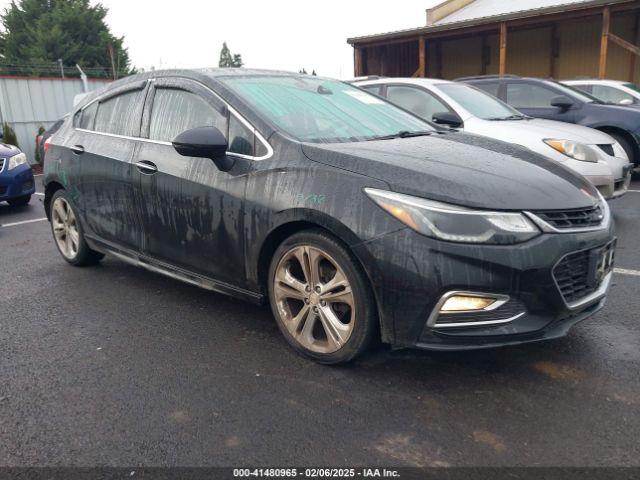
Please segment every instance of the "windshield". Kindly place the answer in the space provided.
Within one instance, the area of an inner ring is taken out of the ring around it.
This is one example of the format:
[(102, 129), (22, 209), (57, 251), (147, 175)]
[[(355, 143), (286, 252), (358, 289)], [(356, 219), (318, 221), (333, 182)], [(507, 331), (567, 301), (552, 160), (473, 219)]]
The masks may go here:
[(476, 117), (486, 120), (520, 119), (525, 117), (515, 109), (483, 91), (465, 84), (440, 84), (435, 86), (470, 113)]
[(222, 80), (261, 116), (278, 129), (300, 141), (320, 143), (354, 142), (399, 136), (409, 136), (413, 133), (422, 133), (427, 134), (436, 130), (430, 124), (371, 94), (342, 82), (312, 77), (256, 76), (226, 78)]
[(587, 103), (602, 103), (597, 98), (583, 91), (573, 87), (554, 81), (550, 80), (546, 80), (546, 82), (551, 83), (564, 94), (571, 98), (576, 98), (581, 101)]
[(640, 93), (640, 86), (637, 85), (632, 83), (624, 83), (623, 86), (630, 89), (635, 91), (636, 92)]

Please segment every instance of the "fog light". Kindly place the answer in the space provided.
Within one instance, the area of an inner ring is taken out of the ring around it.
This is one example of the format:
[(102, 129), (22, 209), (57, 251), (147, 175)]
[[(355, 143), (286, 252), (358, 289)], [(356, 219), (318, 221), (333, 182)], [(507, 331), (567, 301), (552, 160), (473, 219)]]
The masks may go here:
[(447, 299), (441, 308), (439, 312), (451, 312), (472, 311), (483, 310), (494, 304), (497, 300), (496, 298), (471, 296), (465, 295), (454, 295)]

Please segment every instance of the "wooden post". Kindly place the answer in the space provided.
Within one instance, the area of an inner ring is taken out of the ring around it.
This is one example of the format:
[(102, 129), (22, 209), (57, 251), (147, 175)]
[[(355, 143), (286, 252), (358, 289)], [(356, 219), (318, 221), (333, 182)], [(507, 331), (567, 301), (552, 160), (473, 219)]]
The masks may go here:
[(503, 77), (506, 73), (507, 44), (507, 25), (505, 21), (500, 24), (500, 52), (499, 71), (499, 75)]
[(418, 76), (423, 78), (426, 77), (427, 69), (427, 60), (426, 41), (424, 36), (420, 36), (418, 42), (419, 40), (419, 74)]
[(556, 59), (558, 55), (558, 43), (557, 28), (555, 23), (551, 27), (551, 35), (550, 58), (550, 62), (549, 69), (551, 78), (555, 78), (557, 75), (557, 65)]
[[(631, 52), (629, 68), (629, 82), (634, 83), (635, 79), (635, 75), (637, 56)], [(640, 46), (640, 12), (636, 13), (634, 31), (634, 42), (635, 46)]]
[(361, 47), (354, 47), (354, 73), (355, 77), (359, 77), (364, 75), (363, 68), (363, 57), (364, 49)]
[(606, 77), (607, 58), (608, 50), (608, 45), (610, 26), (610, 7), (606, 6), (603, 10), (603, 19), (602, 30), (601, 43), (599, 65), (599, 79), (605, 79)]

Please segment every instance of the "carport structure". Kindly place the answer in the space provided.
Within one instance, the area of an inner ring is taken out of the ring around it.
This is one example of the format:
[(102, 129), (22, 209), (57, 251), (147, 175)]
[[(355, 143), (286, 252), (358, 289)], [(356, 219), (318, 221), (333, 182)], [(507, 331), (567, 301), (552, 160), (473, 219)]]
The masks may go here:
[(369, 75), (431, 77), (451, 79), (462, 76), (496, 74), (502, 75), (509, 74), (566, 79), (580, 77), (608, 78), (636, 82), (640, 82), (640, 0), (448, 0), (427, 11), (427, 24), (423, 27), (347, 39), (354, 48), (355, 76)]

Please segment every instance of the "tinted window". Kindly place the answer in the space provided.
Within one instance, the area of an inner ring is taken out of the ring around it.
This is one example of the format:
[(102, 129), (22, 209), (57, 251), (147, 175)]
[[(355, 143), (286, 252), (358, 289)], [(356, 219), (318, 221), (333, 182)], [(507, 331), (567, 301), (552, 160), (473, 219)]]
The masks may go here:
[(490, 94), (491, 95), (498, 97), (499, 87), (500, 86), (499, 82), (482, 82), (478, 83), (473, 83), (473, 86), (482, 90)]
[(515, 108), (551, 108), (551, 100), (560, 95), (553, 90), (539, 85), (524, 83), (509, 83), (507, 86), (507, 102)]
[(624, 101), (628, 103), (634, 103), (634, 98), (632, 95), (621, 90), (613, 87), (602, 85), (594, 85), (591, 94), (603, 102), (609, 103), (618, 104)]
[(431, 94), (421, 89), (404, 86), (387, 86), (387, 96), (388, 100), (406, 109), (427, 120), (432, 120), (434, 114), (444, 112), (450, 111), (446, 105), (437, 99)]
[(136, 90), (118, 95), (107, 100), (99, 103), (98, 109), (95, 121), (95, 131), (128, 136), (137, 136), (139, 133), (140, 115), (139, 102), (140, 90)]
[(78, 128), (89, 130), (93, 130), (94, 126), (94, 122), (96, 113), (98, 109), (98, 102), (95, 102), (89, 106), (82, 111), (80, 117)]
[(226, 133), (226, 119), (201, 97), (193, 93), (183, 90), (164, 88), (158, 88), (155, 93), (151, 116), (149, 138), (153, 140), (170, 142), (183, 132), (193, 128), (210, 126), (218, 128), (221, 132)]
[(233, 115), (230, 115), (229, 124), (229, 133), (228, 137), (229, 141), (229, 152), (258, 157), (266, 155), (267, 153), (266, 147), (258, 140), (252, 131)]
[(229, 77), (221, 79), (264, 119), (281, 131), (299, 140), (323, 143), (364, 141), (405, 131), (414, 132), (434, 129), (429, 124), (409, 114), (378, 97), (342, 82), (327, 80), (310, 76), (272, 76), (248, 76), (244, 77)]
[(521, 115), (518, 111), (494, 97), (485, 92), (464, 84), (454, 83), (448, 84), (440, 84), (435, 87), (449, 97), (463, 108), (476, 117), (487, 120), (492, 120), (503, 119)]
[(380, 95), (381, 86), (379, 85), (369, 85), (365, 86), (361, 86), (359, 87), (375, 95)]

